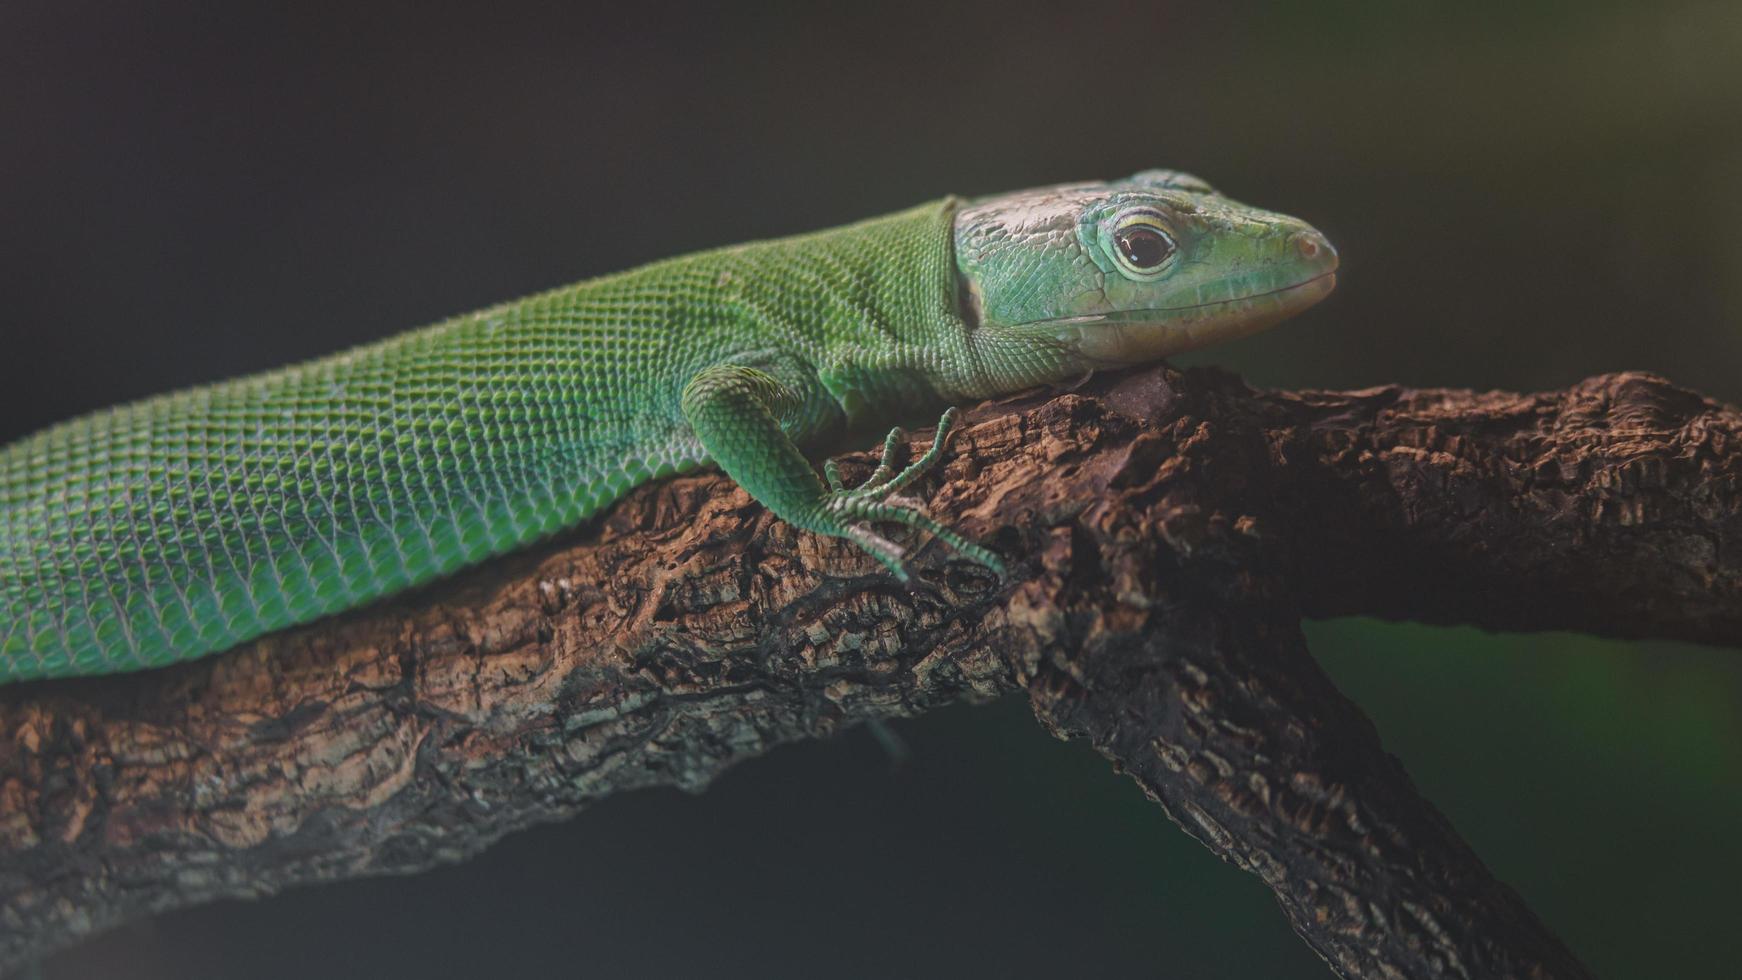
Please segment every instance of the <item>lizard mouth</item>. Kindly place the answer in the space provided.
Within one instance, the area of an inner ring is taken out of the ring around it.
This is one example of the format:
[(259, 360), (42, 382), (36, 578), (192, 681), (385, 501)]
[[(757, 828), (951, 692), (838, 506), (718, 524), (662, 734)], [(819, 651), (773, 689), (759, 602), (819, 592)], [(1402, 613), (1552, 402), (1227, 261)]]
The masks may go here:
[(1087, 314), (1030, 321), (1022, 326), (1041, 327), (1052, 325), (1097, 324), (1108, 323), (1121, 324), (1164, 325), (1158, 315), (1185, 314), (1200, 311), (1220, 311), (1232, 307), (1243, 308), (1270, 305), (1267, 300), (1278, 302), (1306, 300), (1297, 310), (1316, 302), (1335, 289), (1336, 271), (1329, 271), (1294, 284), (1244, 296), (1195, 304), (1161, 307), (1149, 307), (1099, 314)]
[(1322, 300), (1336, 285), (1336, 271), (1329, 271), (1290, 285), (1245, 296), (1197, 304), (1151, 308), (1033, 321), (1023, 329), (1048, 335), (1071, 350), (1086, 363), (1098, 365), (1126, 365), (1151, 362), (1167, 356), (1259, 332), (1293, 316)]

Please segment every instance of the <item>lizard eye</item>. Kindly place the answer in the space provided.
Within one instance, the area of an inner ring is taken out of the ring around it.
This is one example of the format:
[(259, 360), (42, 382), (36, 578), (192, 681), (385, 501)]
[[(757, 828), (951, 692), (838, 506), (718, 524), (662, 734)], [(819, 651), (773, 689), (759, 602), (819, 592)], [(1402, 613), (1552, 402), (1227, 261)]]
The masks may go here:
[(1109, 250), (1122, 273), (1129, 278), (1142, 281), (1158, 278), (1167, 267), (1176, 250), (1175, 242), (1166, 230), (1158, 214), (1147, 209), (1124, 214), (1114, 222)]

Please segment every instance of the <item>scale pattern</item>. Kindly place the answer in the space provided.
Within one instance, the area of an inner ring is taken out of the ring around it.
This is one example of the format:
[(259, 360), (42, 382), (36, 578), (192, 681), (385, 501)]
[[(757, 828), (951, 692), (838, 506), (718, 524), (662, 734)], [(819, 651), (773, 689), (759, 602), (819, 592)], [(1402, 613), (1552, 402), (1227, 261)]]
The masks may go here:
[(309, 363), (140, 401), (62, 423), (0, 449), (0, 682), (147, 668), (212, 653), (266, 632), (360, 605), (576, 524), (642, 482), (711, 462), (683, 414), (684, 389), (703, 369), (737, 363), (772, 373), (794, 394), (779, 420), (788, 437), (803, 442), (841, 419), (842, 407), (912, 396), (913, 359), (942, 357), (936, 334), (954, 324), (950, 201), (831, 231), (697, 254), (530, 297)]

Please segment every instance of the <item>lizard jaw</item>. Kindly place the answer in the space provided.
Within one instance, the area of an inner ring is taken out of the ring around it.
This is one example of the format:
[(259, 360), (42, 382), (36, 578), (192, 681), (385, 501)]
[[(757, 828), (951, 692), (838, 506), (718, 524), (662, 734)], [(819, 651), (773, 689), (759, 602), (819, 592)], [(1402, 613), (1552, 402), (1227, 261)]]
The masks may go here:
[(1136, 310), (1038, 321), (1028, 327), (1052, 328), (1056, 339), (1071, 346), (1090, 365), (1124, 365), (1146, 363), (1174, 354), (1260, 332), (1303, 311), (1329, 295), (1336, 285), (1336, 272), (1327, 272), (1293, 285), (1243, 297), (1181, 307)]

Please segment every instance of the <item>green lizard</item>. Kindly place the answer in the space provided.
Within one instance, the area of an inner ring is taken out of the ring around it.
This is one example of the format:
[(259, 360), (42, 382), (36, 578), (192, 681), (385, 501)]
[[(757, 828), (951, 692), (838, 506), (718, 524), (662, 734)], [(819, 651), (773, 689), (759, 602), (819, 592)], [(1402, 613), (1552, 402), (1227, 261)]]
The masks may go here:
[(646, 481), (714, 463), (778, 517), (812, 532), (847, 537), (904, 578), (903, 549), (872, 526), (910, 525), (997, 569), (998, 558), (929, 518), (902, 492), (938, 460), (953, 416), (946, 410), (929, 450), (901, 471), (892, 465), (902, 435), (891, 431), (882, 464), (862, 487), (844, 489), (831, 463), (820, 477), (801, 449), (847, 424), (889, 422), (917, 404), (945, 405), (1073, 378), (1094, 367), (1134, 364), (1264, 328), (1311, 305), (1333, 289), (1336, 253), (1304, 222), (1233, 202), (1186, 174), (1152, 170), (1122, 181), (1063, 185), (968, 201), (949, 199), (834, 230), (688, 255), (522, 299), (308, 363), (143, 400), (61, 423), (7, 446), (0, 455), (0, 682), (135, 670), (207, 655), (264, 633), (366, 603), (572, 526)]

